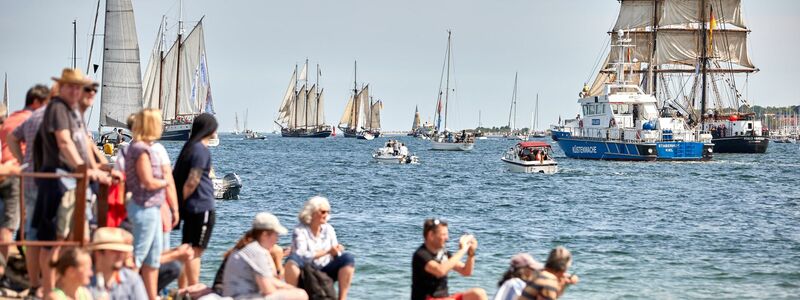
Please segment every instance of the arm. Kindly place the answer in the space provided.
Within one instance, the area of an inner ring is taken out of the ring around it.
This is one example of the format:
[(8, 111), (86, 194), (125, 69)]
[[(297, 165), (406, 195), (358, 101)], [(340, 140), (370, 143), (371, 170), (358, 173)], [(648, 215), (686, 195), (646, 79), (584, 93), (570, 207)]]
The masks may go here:
[(77, 147), (72, 140), (69, 129), (61, 129), (54, 132), (59, 150), (62, 154), (63, 153), (70, 167), (76, 168), (85, 163), (78, 153)]
[(433, 275), (438, 278), (446, 276), (449, 271), (455, 267), (461, 264), (460, 259), (465, 255), (467, 251), (467, 247), (462, 247), (451, 257), (447, 260), (442, 263), (440, 263), (434, 260), (430, 260), (425, 266), (425, 271)]
[(467, 253), (468, 257), (466, 263), (467, 264), (459, 264), (454, 267), (454, 270), (461, 274), (463, 276), (471, 276), (474, 268), (475, 258), (475, 251), (477, 247), (477, 241), (474, 237), (470, 239), (468, 250)]
[(172, 175), (172, 170), (169, 164), (164, 164), (166, 165), (162, 165), (162, 171), (167, 182), (166, 192), (168, 203), (170, 210), (173, 215), (172, 224), (174, 228), (180, 220), (179, 216), (177, 199), (176, 188), (173, 176)]
[(22, 162), (24, 160), (24, 156), (21, 149), (20, 141), (16, 136), (15, 134), (9, 133), (6, 140), (7, 141), (8, 147), (12, 154), (16, 159), (18, 162)]
[(188, 177), (183, 187), (182, 186), (183, 198), (184, 200), (194, 193), (200, 182), (202, 176), (203, 170), (199, 168), (192, 168), (189, 173)]
[(151, 191), (161, 189), (167, 187), (167, 181), (162, 179), (157, 179), (153, 177), (151, 166), (151, 162), (148, 153), (142, 153), (139, 157), (136, 162), (136, 171), (141, 183), (146, 189)]
[(322, 250), (314, 252), (313, 253), (309, 251), (309, 240), (308, 242), (306, 231), (308, 231), (307, 227), (296, 228), (293, 234), (293, 245), (292, 249), (298, 255), (308, 260), (316, 259), (326, 255), (336, 255), (337, 247), (332, 247), (326, 250)]

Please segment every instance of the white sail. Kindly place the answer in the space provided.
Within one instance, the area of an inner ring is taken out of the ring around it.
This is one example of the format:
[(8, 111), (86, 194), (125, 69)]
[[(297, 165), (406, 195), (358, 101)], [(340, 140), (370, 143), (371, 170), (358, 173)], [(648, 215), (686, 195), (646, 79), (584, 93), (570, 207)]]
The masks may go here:
[(300, 81), (306, 81), (307, 79), (308, 63), (306, 60), (306, 62), (304, 65), (302, 70), (301, 71), (299, 78)]
[(120, 127), (125, 126), (129, 115), (139, 111), (143, 107), (142, 96), (141, 65), (140, 67), (139, 49), (132, 4), (130, 0), (107, 0), (105, 20), (102, 80), (102, 92), (100, 102), (100, 126), (111, 126)]
[(303, 128), (305, 124), (306, 120), (305, 116), (306, 104), (307, 89), (305, 85), (300, 88), (295, 104), (295, 107), (293, 112), (294, 120), (293, 124), (290, 124), (290, 128)]
[(664, 27), (666, 26), (679, 25), (704, 22), (703, 13), (703, 2), (708, 4), (705, 11), (708, 15), (712, 7), (716, 19), (719, 24), (726, 23), (745, 29), (746, 25), (742, 16), (741, 0), (715, 0), (711, 1), (695, 0), (684, 0), (676, 1), (665, 1), (660, 4), (662, 11), (659, 20), (659, 26)]
[(306, 111), (300, 113), (304, 114), (306, 119), (304, 126), (312, 127), (316, 126), (317, 106), (317, 89), (315, 84), (307, 91)]
[(277, 121), (280, 123), (287, 123), (290, 115), (294, 97), (295, 93), (296, 83), (296, 69), (292, 74), (289, 85), (288, 86), (279, 109), (279, 115)]
[[(692, 66), (696, 65), (702, 54), (702, 40), (701, 33), (694, 31), (659, 31), (657, 36), (655, 64), (678, 64)], [(748, 32), (743, 30), (718, 30), (713, 33), (713, 52), (707, 55), (716, 61), (729, 62), (745, 67), (754, 68), (747, 51), (747, 36)]]
[(339, 122), (339, 126), (343, 126), (352, 127), (354, 117), (353, 116), (353, 109), (355, 101), (355, 97), (351, 94), (347, 103), (343, 114)]
[(178, 115), (195, 115), (206, 111), (206, 108), (210, 106), (211, 97), (210, 92), (210, 85), (204, 40), (204, 32), (201, 20), (194, 28), (184, 40), (181, 49), (179, 83), (180, 91), (178, 105)]
[(147, 66), (143, 80), (143, 104), (145, 108), (150, 108), (161, 109), (161, 103), (159, 96), (161, 87), (160, 83), (161, 75), (161, 40), (160, 35), (153, 48), (148, 65)]
[(371, 112), (369, 128), (373, 130), (376, 130), (381, 128), (381, 117), (380, 113), (383, 108), (383, 103), (379, 100), (372, 104), (370, 114)]
[(324, 89), (320, 89), (320, 90), (317, 103), (317, 126), (321, 126), (325, 124), (324, 105)]
[(369, 111), (370, 106), (369, 89), (368, 85), (363, 88), (359, 94), (359, 103), (362, 107), (359, 112), (356, 127), (356, 131), (360, 131), (363, 128), (367, 126), (367, 115)]
[(418, 107), (415, 108), (415, 113), (414, 120), (412, 124), (412, 131), (416, 131), (421, 125), (421, 119), (420, 114), (418, 110)]
[(178, 44), (177, 40), (166, 53), (161, 62), (161, 104), (164, 120), (173, 120), (176, 115), (176, 105), (177, 101), (176, 96), (178, 79), (177, 81), (178, 59)]
[(623, 30), (632, 30), (643, 29), (652, 26), (654, 9), (653, 4), (654, 0), (626, 0), (621, 3), (620, 12), (614, 27), (614, 31)]

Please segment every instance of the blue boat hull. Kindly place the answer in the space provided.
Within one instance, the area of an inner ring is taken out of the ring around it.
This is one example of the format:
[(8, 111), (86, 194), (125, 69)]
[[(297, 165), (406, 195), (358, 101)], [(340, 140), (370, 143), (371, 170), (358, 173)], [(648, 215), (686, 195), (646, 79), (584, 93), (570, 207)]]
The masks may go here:
[(708, 160), (712, 158), (712, 149), (713, 145), (699, 142), (668, 141), (648, 143), (637, 143), (621, 141), (588, 139), (576, 138), (560, 135), (557, 140), (560, 147), (568, 158), (587, 159), (618, 160), (639, 161), (654, 161), (658, 160), (671, 161), (693, 161)]

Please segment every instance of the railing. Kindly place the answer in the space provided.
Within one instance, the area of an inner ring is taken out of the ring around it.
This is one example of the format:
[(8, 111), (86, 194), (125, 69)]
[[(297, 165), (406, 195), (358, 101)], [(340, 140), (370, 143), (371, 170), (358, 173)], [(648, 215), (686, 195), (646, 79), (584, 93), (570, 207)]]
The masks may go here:
[[(89, 186), (88, 168), (84, 165), (80, 165), (74, 173), (65, 173), (61, 174), (38, 172), (25, 172), (18, 174), (0, 174), (0, 176), (9, 177), (19, 177), (20, 193), (19, 197), (20, 205), (20, 222), (19, 231), (20, 241), (8, 241), (0, 242), (0, 246), (16, 246), (39, 247), (64, 246), (84, 246), (86, 242), (84, 238), (86, 234), (84, 225), (86, 222), (86, 193)], [(77, 179), (77, 183), (75, 189), (75, 206), (73, 211), (72, 226), (70, 230), (71, 240), (55, 241), (25, 241), (25, 227), (27, 215), (27, 209), (25, 205), (25, 178), (61, 179), (65, 177)], [(108, 192), (108, 186), (101, 184), (97, 196), (97, 210), (96, 217), (98, 221), (98, 226), (105, 226), (106, 222), (106, 214), (108, 210), (108, 204), (107, 200)]]
[(618, 127), (610, 128), (575, 128), (565, 127), (560, 131), (568, 132), (574, 137), (578, 137), (601, 141), (611, 140), (635, 143), (642, 143), (662, 141), (692, 141), (705, 142), (703, 136), (707, 132), (689, 131), (681, 131), (668, 133), (664, 133), (660, 130), (646, 130), (631, 128), (622, 128)]

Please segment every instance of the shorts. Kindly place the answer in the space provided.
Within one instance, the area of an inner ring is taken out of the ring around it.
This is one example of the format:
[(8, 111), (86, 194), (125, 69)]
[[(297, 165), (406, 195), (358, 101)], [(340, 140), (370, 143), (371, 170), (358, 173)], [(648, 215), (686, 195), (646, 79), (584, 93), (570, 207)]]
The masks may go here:
[[(335, 257), (326, 265), (321, 268), (315, 264), (313, 267), (325, 273), (334, 281), (338, 281), (338, 273), (341, 268), (349, 266), (354, 266), (355, 262), (352, 254), (345, 252), (340, 255)], [(304, 267), (305, 263), (304, 259), (297, 255), (293, 253), (287, 258), (287, 262), (291, 261), (297, 265), (301, 269)]]
[(183, 221), (182, 230), (182, 244), (189, 244), (193, 247), (202, 249), (206, 249), (209, 243), (213, 228), (215, 224), (215, 211), (206, 211), (194, 214), (196, 213), (183, 212), (180, 216)]
[(3, 228), (9, 229), (13, 232), (19, 228), (20, 220), (20, 209), (19, 205), (20, 201), (20, 194), (19, 177), (7, 177), (0, 185), (0, 198), (2, 198), (0, 202), (0, 227)]
[(25, 199), (25, 205), (26, 211), (24, 232), (26, 241), (33, 241), (37, 240), (37, 236), (36, 229), (32, 227), (32, 222), (34, 211), (36, 206), (36, 202), (38, 191), (35, 189), (28, 191), (26, 190), (24, 195)]
[(154, 268), (160, 268), (160, 257), (163, 250), (162, 244), (163, 240), (163, 235), (160, 210), (160, 206), (144, 207), (132, 201), (128, 201), (126, 205), (129, 220), (133, 226), (134, 246), (134, 255), (136, 264), (139, 268), (145, 265)]
[[(74, 212), (76, 196), (75, 190), (73, 189), (65, 192), (61, 200), (57, 213), (57, 235), (60, 237), (67, 238), (73, 227)], [(86, 214), (84, 228), (84, 237), (89, 240), (89, 221), (91, 217), (91, 207), (87, 201), (86, 208), (87, 212)], [(87, 199), (91, 195), (87, 193)]]
[[(39, 189), (37, 195), (35, 208), (32, 215), (32, 226), (36, 231), (37, 241), (55, 241), (57, 238), (57, 213), (61, 200), (66, 192), (66, 188), (59, 179), (51, 179), (37, 178), (35, 181)], [(48, 170), (42, 170), (45, 172)]]
[(463, 298), (463, 293), (458, 293), (445, 297), (435, 298), (437, 297), (428, 296), (427, 295), (426, 300), (462, 300)]

